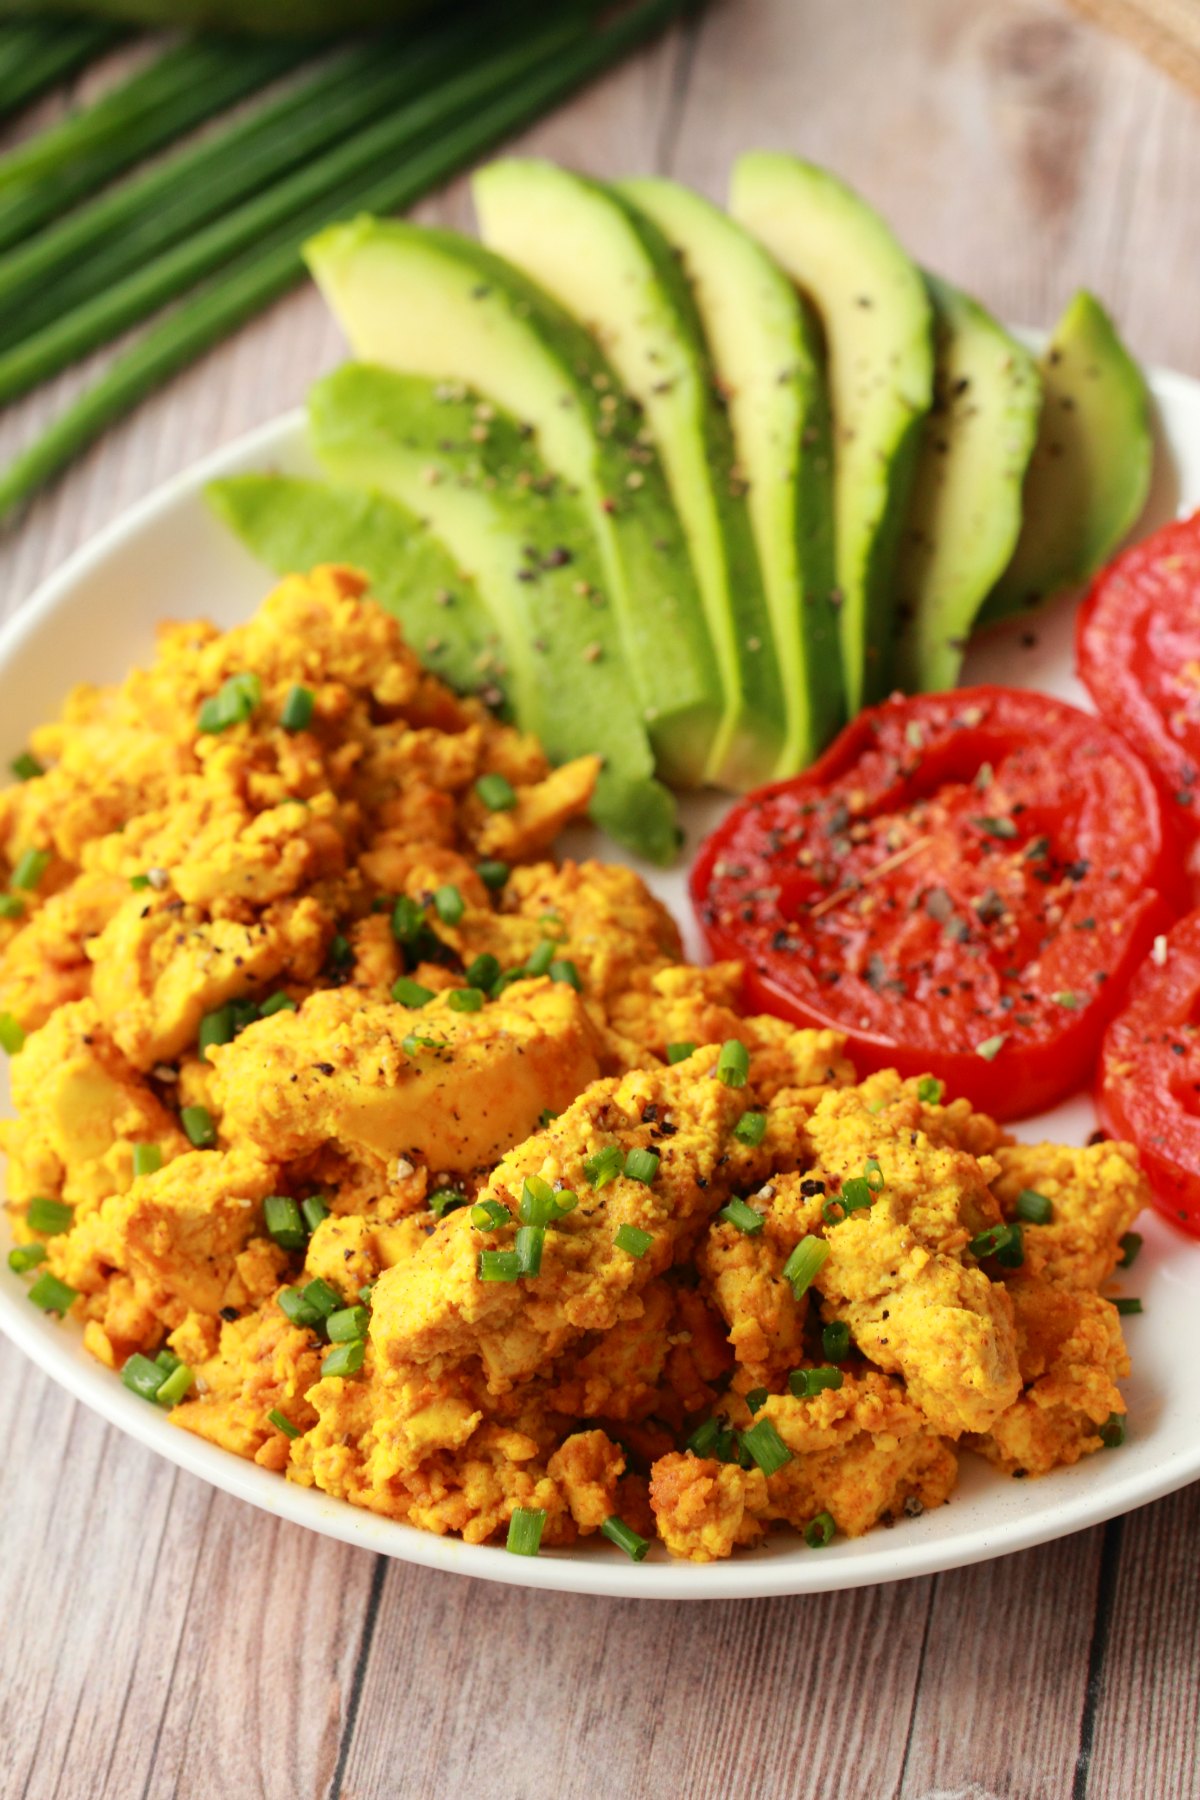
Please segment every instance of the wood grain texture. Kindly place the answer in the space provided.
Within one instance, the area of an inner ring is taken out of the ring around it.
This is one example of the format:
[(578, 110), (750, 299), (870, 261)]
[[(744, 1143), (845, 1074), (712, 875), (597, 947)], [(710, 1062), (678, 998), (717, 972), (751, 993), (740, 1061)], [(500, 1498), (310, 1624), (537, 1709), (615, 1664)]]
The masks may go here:
[[(1197, 1795), (1199, 1488), (1056, 1546), (923, 1581), (818, 1598), (694, 1607), (527, 1594), (384, 1562), (270, 1520), (167, 1466), (86, 1413), (0, 1342), (0, 1621), (0, 1800), (426, 1800), (610, 1800), (648, 1795), (823, 1800), (1098, 1800)], [(721, 196), (733, 154), (764, 143), (824, 159), (881, 206), (916, 253), (1011, 318), (1046, 325), (1075, 285), (1087, 282), (1111, 302), (1141, 355), (1200, 373), (1200, 336), (1190, 284), (1200, 263), (1200, 107), (1131, 49), (1047, 0), (726, 0), (689, 31), (678, 31), (523, 137), (518, 145), (607, 175), (661, 168)], [(311, 290), (285, 300), (116, 428), (0, 542), (0, 606), (10, 612), (64, 557), (131, 502), (214, 446), (290, 407), (341, 352), (337, 333)], [(0, 456), (27, 438), (104, 360), (98, 357), (0, 418)], [(460, 181), (422, 208), (423, 217), (469, 224), (468, 187)]]

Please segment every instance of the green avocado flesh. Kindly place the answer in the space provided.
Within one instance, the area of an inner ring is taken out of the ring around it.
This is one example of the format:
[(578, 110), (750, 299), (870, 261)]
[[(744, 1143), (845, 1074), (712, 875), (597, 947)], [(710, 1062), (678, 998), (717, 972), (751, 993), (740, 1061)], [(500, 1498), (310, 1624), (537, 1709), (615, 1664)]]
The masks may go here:
[(417, 512), (474, 584), (510, 651), (510, 687), (522, 725), (538, 734), (554, 762), (593, 752), (604, 759), (592, 808), (593, 820), (634, 851), (662, 865), (674, 860), (678, 845), (673, 797), (653, 777), (653, 757), (622, 654), (621, 639), (585, 510), (539, 459), (518, 423), (463, 389), (364, 365), (348, 364), (316, 384), (309, 396), (309, 423), (318, 456), (336, 481), (378, 490)]
[(935, 316), (934, 405), (923, 423), (912, 492), (898, 548), (895, 591), (898, 625), (896, 672), (899, 685), (912, 692), (948, 689), (957, 683), (964, 650), (980, 606), (1011, 557), (1021, 529), (1023, 479), (1035, 442), (1041, 405), (1041, 383), (1033, 357), (980, 306), (943, 281), (926, 276)]
[(843, 670), (849, 716), (888, 692), (892, 680), (894, 552), (909, 496), (921, 422), (933, 399), (932, 311), (922, 278), (878, 215), (829, 173), (788, 155), (764, 152), (745, 155), (733, 167), (731, 213), (766, 247), (813, 304), (825, 336), (834, 427), (834, 513)]
[(677, 254), (692, 291), (721, 393), (727, 404), (736, 467), (742, 476), (771, 618), (786, 707), (786, 731), (774, 776), (788, 777), (812, 761), (842, 722), (843, 706), (835, 590), (830, 425), (820, 349), (808, 311), (797, 290), (761, 246), (715, 205), (680, 184), (655, 177), (618, 183), (618, 191), (654, 222)]
[(1039, 365), (1045, 392), (1040, 428), (1024, 482), (1022, 527), (1013, 558), (980, 610), (979, 624), (989, 624), (1029, 610), (1057, 592), (1083, 582), (1104, 564), (1136, 521), (1145, 503), (1152, 471), (1153, 445), (1148, 392), (1141, 371), (1125, 349), (1109, 316), (1094, 297), (1083, 290), (1075, 296), (1056, 325)]
[(778, 766), (785, 738), (785, 702), (769, 613), (746, 500), (737, 472), (729, 423), (718, 401), (701, 325), (686, 279), (661, 232), (616, 192), (549, 163), (507, 159), (479, 171), (472, 187), (484, 240), (552, 294), (593, 335), (631, 396), (641, 404), (685, 531), (722, 682), (725, 716), (708, 760), (707, 777), (719, 785), (742, 790), (768, 779)]
[(405, 639), (426, 666), (459, 693), (476, 693), (494, 706), (506, 700), (508, 650), (473, 585), (422, 519), (396, 502), (364, 490), (281, 476), (254, 474), (211, 482), (205, 493), (212, 508), (257, 558), (279, 576), (325, 563), (351, 564), (369, 578), (372, 596), (401, 623)]
[(630, 684), (663, 777), (683, 787), (701, 782), (722, 712), (721, 686), (683, 534), (658, 459), (645, 439), (644, 422), (599, 349), (571, 318), (514, 269), (470, 239), (401, 222), (364, 218), (328, 229), (305, 247), (309, 266), (359, 358), (399, 371), (464, 384), (533, 429), (540, 458), (575, 492), (596, 541), (604, 582), (618, 623)]

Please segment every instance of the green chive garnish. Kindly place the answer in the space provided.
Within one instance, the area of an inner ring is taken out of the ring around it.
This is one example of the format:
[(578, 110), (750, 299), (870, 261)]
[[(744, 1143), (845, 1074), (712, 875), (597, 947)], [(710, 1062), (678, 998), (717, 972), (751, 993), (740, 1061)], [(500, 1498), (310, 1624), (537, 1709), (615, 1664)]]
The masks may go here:
[(490, 773), (479, 777), (475, 783), (475, 791), (485, 807), (491, 812), (512, 810), (517, 805), (517, 795), (510, 782), (502, 774)]
[(352, 966), (354, 959), (353, 947), (344, 935), (336, 934), (331, 941), (328, 954), (329, 965), (336, 970), (344, 970)]
[(523, 1225), (518, 1228), (515, 1238), (515, 1252), (520, 1276), (536, 1277), (540, 1272), (546, 1236), (546, 1227), (534, 1225)]
[(820, 1366), (815, 1368), (793, 1370), (788, 1377), (789, 1392), (796, 1398), (812, 1397), (824, 1390), (838, 1390), (843, 1386), (844, 1376), (840, 1368), (832, 1366)]
[(126, 1361), (121, 1370), (121, 1382), (131, 1391), (145, 1400), (155, 1401), (166, 1378), (163, 1370), (157, 1362), (139, 1353), (134, 1353)]
[(430, 1198), (429, 1209), (438, 1221), (451, 1212), (467, 1206), (466, 1196), (456, 1190), (447, 1188), (436, 1191)]
[(1111, 1413), (1104, 1425), (1099, 1428), (1099, 1435), (1104, 1448), (1116, 1448), (1124, 1445), (1126, 1434), (1125, 1421), (1124, 1416), (1116, 1413)]
[(582, 982), (576, 964), (571, 959), (555, 959), (549, 963), (548, 972), (552, 980), (569, 985), (578, 992), (582, 992)]
[(448, 997), (448, 1004), (451, 1010), (458, 1012), (471, 1013), (480, 1011), (485, 1004), (486, 996), (482, 989), (468, 986), (449, 990)]
[(496, 891), (504, 887), (510, 874), (509, 866), (501, 860), (487, 859), (477, 864), (476, 871), (483, 884), (492, 891)]
[(718, 1079), (726, 1086), (737, 1089), (746, 1085), (750, 1064), (749, 1053), (744, 1044), (734, 1038), (725, 1042), (720, 1052), (716, 1071)]
[(455, 885), (445, 884), (435, 890), (433, 898), (434, 908), (442, 922), (451, 926), (457, 925), (464, 915), (465, 903), (459, 890)]
[(21, 753), (11, 761), (10, 768), (14, 776), (22, 782), (28, 781), (37, 777), (44, 773), (43, 765), (28, 751)]
[(293, 1198), (282, 1196), (269, 1196), (263, 1200), (264, 1225), (268, 1234), (281, 1248), (292, 1251), (304, 1248), (308, 1239), (299, 1204)]
[(200, 1149), (210, 1148), (216, 1143), (216, 1128), (211, 1115), (207, 1108), (201, 1105), (195, 1105), (182, 1108), (180, 1115), (180, 1121), (185, 1134), (193, 1147)]
[(612, 1515), (603, 1522), (600, 1528), (601, 1534), (623, 1551), (636, 1563), (640, 1563), (646, 1557), (651, 1543), (635, 1532), (616, 1515)]
[(333, 1287), (322, 1278), (316, 1277), (307, 1283), (301, 1291), (302, 1297), (306, 1303), (316, 1311), (319, 1317), (326, 1319), (343, 1305), (341, 1296)]
[(294, 1012), (298, 1010), (296, 1001), (283, 990), (277, 992), (261, 1003), (258, 1010), (260, 1018), (265, 1019), (284, 1011)]
[(324, 1200), (318, 1194), (308, 1197), (301, 1202), (300, 1209), (306, 1228), (310, 1234), (315, 1231), (321, 1222), (329, 1216), (329, 1210)]
[(642, 1259), (653, 1243), (653, 1238), (650, 1233), (628, 1224), (622, 1224), (613, 1237), (615, 1246), (638, 1260)]
[(618, 1146), (610, 1145), (585, 1157), (583, 1167), (590, 1184), (595, 1190), (600, 1190), (621, 1174), (624, 1160), (623, 1154)]
[(15, 888), (30, 891), (37, 889), (52, 859), (52, 852), (44, 849), (28, 849), (19, 858), (13, 870), (10, 885)]
[(181, 1363), (163, 1379), (154, 1397), (158, 1405), (169, 1408), (182, 1401), (194, 1385), (194, 1372), (186, 1365)]
[(717, 1218), (732, 1225), (739, 1231), (746, 1235), (757, 1235), (763, 1230), (765, 1221), (763, 1216), (742, 1199), (736, 1197), (717, 1212)]
[(290, 732), (298, 732), (307, 728), (312, 719), (315, 703), (315, 696), (312, 690), (302, 685), (292, 685), (289, 690), (280, 713), (280, 724), (283, 729)]
[(45, 1260), (47, 1253), (45, 1246), (38, 1244), (25, 1244), (13, 1248), (9, 1251), (7, 1259), (8, 1267), (13, 1273), (22, 1274), (28, 1272)]
[(12, 921), (22, 918), (25, 914), (25, 903), (19, 896), (7, 893), (0, 893), (0, 919)]
[(967, 1247), (972, 1254), (981, 1259), (993, 1257), (1005, 1267), (1014, 1268), (1022, 1266), (1024, 1259), (1023, 1243), (1020, 1225), (1015, 1223), (998, 1225), (987, 1229), (971, 1240)]
[(482, 953), (469, 964), (466, 970), (466, 979), (469, 987), (489, 991), (501, 975), (501, 967), (495, 956), (489, 953)]
[(249, 673), (231, 675), (222, 685), (218, 692), (203, 703), (197, 718), (197, 730), (203, 734), (217, 734), (231, 727), (249, 721), (261, 700), (261, 683), (256, 675)]
[(1118, 1314), (1129, 1316), (1141, 1314), (1143, 1310), (1143, 1304), (1141, 1299), (1137, 1297), (1117, 1298), (1114, 1302)]
[(803, 1536), (808, 1546), (815, 1549), (827, 1547), (836, 1533), (836, 1524), (831, 1514), (827, 1511), (821, 1511), (804, 1527)]
[(365, 1353), (365, 1343), (360, 1339), (354, 1341), (337, 1343), (323, 1358), (321, 1366), (322, 1377), (347, 1377), (357, 1373), (362, 1369)]
[(512, 1217), (503, 1204), (495, 1200), (480, 1201), (472, 1206), (470, 1216), (473, 1227), (480, 1230), (493, 1230), (502, 1229), (512, 1224)]
[(690, 1042), (681, 1041), (672, 1043), (666, 1044), (666, 1056), (668, 1064), (673, 1066), (691, 1057), (695, 1053), (696, 1045)]
[(793, 1454), (781, 1438), (773, 1422), (769, 1419), (761, 1419), (741, 1433), (741, 1444), (766, 1476), (771, 1476), (793, 1460)]
[(707, 1457), (715, 1447), (721, 1431), (720, 1421), (715, 1417), (710, 1417), (697, 1428), (686, 1441), (685, 1447), (693, 1454), (699, 1457)]
[(785, 1263), (782, 1274), (792, 1285), (794, 1297), (798, 1300), (803, 1296), (830, 1255), (830, 1246), (826, 1240), (812, 1235), (806, 1235), (796, 1245)]
[(296, 1288), (286, 1288), (281, 1290), (277, 1296), (279, 1306), (291, 1323), (299, 1327), (311, 1327), (317, 1325), (325, 1315), (305, 1298), (304, 1291)]
[(1023, 1189), (1018, 1196), (1015, 1209), (1018, 1218), (1030, 1223), (1041, 1225), (1049, 1224), (1053, 1217), (1053, 1205), (1049, 1198), (1035, 1190)]
[(234, 1035), (234, 1023), (232, 1009), (228, 1004), (204, 1016), (201, 1020), (198, 1033), (198, 1053), (202, 1061), (206, 1059), (208, 1048), (231, 1042)]
[(405, 975), (396, 980), (391, 990), (393, 1000), (409, 1008), (419, 1008), (424, 1006), (435, 997), (433, 991)]
[(332, 1343), (353, 1342), (366, 1337), (369, 1316), (367, 1307), (362, 1304), (341, 1308), (329, 1315), (326, 1324), (327, 1335)]
[(395, 901), (392, 912), (392, 929), (395, 940), (409, 946), (415, 942), (424, 925), (424, 914), (417, 902), (404, 894)]
[(523, 1225), (538, 1227), (545, 1227), (559, 1215), (554, 1190), (549, 1182), (538, 1176), (530, 1176), (524, 1179), (519, 1204), (519, 1216)]
[(831, 1321), (822, 1328), (822, 1347), (825, 1355), (829, 1358), (831, 1363), (838, 1363), (844, 1360), (850, 1348), (850, 1329), (844, 1321)]
[(296, 1427), (279, 1409), (272, 1409), (266, 1415), (268, 1423), (274, 1426), (290, 1439), (299, 1438), (302, 1434), (300, 1428)]
[(862, 1178), (871, 1194), (876, 1195), (884, 1190), (886, 1183), (878, 1159), (869, 1156), (864, 1163), (864, 1174)]
[(660, 1164), (660, 1154), (645, 1148), (636, 1147), (629, 1150), (625, 1158), (623, 1171), (626, 1178), (636, 1181), (644, 1185), (651, 1185), (657, 1176)]
[(155, 1143), (135, 1143), (132, 1147), (132, 1165), (134, 1177), (150, 1176), (161, 1169), (163, 1160), (161, 1148)]
[(44, 1272), (28, 1291), (28, 1298), (43, 1311), (65, 1315), (77, 1295), (78, 1291), (48, 1272)]
[(744, 1144), (754, 1147), (760, 1145), (766, 1133), (767, 1118), (764, 1113), (751, 1111), (743, 1114), (733, 1129), (733, 1135)]
[(526, 1556), (534, 1556), (538, 1554), (546, 1518), (545, 1509), (528, 1509), (519, 1507), (514, 1509), (510, 1519), (506, 1543), (506, 1548), (509, 1553)]
[(521, 1271), (519, 1258), (516, 1251), (483, 1250), (479, 1254), (477, 1269), (478, 1279), (484, 1282), (496, 1282), (513, 1283), (519, 1279)]
[(59, 1235), (71, 1229), (74, 1218), (74, 1206), (51, 1198), (35, 1197), (29, 1201), (26, 1211), (27, 1224), (31, 1230), (45, 1236)]
[(1125, 1269), (1132, 1267), (1143, 1245), (1144, 1240), (1142, 1235), (1133, 1231), (1124, 1234), (1119, 1241), (1122, 1254), (1118, 1267)]
[(25, 1042), (25, 1032), (13, 1015), (9, 1012), (0, 1012), (0, 1047), (11, 1056), (17, 1054), (22, 1048)]
[(769, 1397), (769, 1390), (761, 1387), (750, 1390), (745, 1397), (747, 1406), (753, 1416), (761, 1409)]
[(547, 973), (554, 958), (555, 945), (550, 939), (542, 939), (529, 956), (525, 965), (525, 972), (531, 977), (539, 977)]
[(921, 1103), (931, 1105), (940, 1103), (944, 1093), (944, 1083), (936, 1078), (928, 1075), (920, 1078), (918, 1085), (918, 1098)]

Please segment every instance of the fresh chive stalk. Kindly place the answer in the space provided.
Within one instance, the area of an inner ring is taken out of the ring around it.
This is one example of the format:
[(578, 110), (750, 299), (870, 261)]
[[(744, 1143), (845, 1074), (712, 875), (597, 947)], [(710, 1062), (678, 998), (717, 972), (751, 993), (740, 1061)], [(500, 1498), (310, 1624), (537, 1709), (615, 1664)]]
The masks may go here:
[(53, 86), (63, 82), (123, 42), (128, 34), (121, 28), (98, 22), (71, 23), (57, 18), (50, 23), (22, 22), (0, 26), (0, 117), (7, 118)]

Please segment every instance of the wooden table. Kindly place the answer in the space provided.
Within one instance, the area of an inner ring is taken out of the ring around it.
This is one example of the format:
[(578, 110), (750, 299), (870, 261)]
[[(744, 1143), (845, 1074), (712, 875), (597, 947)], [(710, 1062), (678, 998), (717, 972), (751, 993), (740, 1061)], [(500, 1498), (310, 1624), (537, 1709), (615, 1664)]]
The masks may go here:
[[(273, 1521), (185, 1476), (102, 1424), (1, 1343), (0, 1796), (308, 1800), (444, 1796), (620, 1800), (641, 1795), (937, 1800), (1153, 1800), (1198, 1795), (1200, 1485), (1106, 1527), (974, 1569), (841, 1595), (694, 1607), (524, 1593), (394, 1564)], [(529, 134), (525, 144), (604, 175), (663, 169), (720, 196), (732, 154), (751, 145), (787, 146), (829, 163), (882, 207), (912, 250), (1012, 320), (1046, 324), (1078, 283), (1108, 299), (1141, 356), (1200, 374), (1200, 106), (1128, 49), (1044, 0), (726, 0)], [(205, 451), (300, 400), (310, 379), (337, 361), (341, 346), (313, 291), (280, 305), (116, 430), (0, 546), (0, 590), (10, 611), (74, 548), (122, 508)], [(84, 378), (80, 370), (3, 419), (0, 452), (23, 440)], [(460, 185), (425, 210), (464, 225), (469, 202)]]

